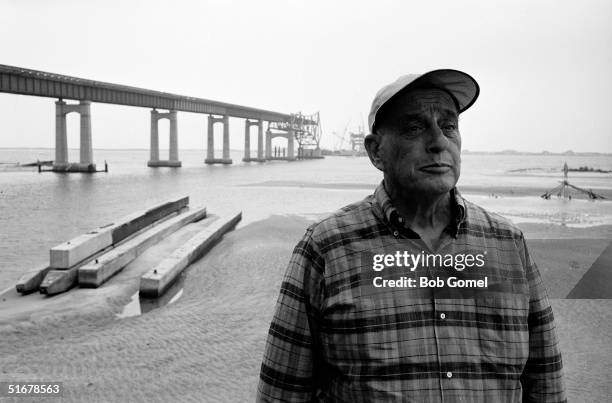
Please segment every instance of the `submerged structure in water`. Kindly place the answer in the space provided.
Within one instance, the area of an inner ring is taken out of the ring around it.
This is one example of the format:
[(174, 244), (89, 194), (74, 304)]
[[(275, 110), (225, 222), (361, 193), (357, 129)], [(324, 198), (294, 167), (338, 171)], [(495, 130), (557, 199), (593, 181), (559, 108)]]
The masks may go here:
[(563, 197), (565, 199), (571, 199), (571, 189), (587, 195), (591, 200), (600, 199), (606, 198), (595, 193), (590, 189), (583, 189), (579, 187), (573, 185), (568, 182), (568, 174), (569, 170), (566, 161), (563, 168), (564, 177), (560, 185), (544, 193), (541, 197), (545, 199), (550, 199), (551, 196), (555, 194), (559, 197)]

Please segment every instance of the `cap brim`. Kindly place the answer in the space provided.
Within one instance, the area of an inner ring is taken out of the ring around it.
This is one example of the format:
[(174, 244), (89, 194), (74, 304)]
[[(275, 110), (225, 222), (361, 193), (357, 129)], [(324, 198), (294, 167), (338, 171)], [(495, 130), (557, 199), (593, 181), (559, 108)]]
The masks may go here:
[(394, 82), (380, 89), (374, 99), (368, 117), (368, 121), (370, 133), (374, 133), (378, 115), (391, 100), (395, 99), (398, 95), (417, 88), (426, 89), (430, 89), (435, 88), (448, 93), (453, 100), (457, 109), (457, 113), (461, 113), (473, 105), (479, 95), (480, 89), (475, 79), (463, 72), (451, 69), (437, 69), (421, 75), (415, 74), (410, 74), (400, 77)]
[(402, 92), (409, 88), (416, 88), (420, 87), (437, 88), (448, 92), (453, 98), (457, 104), (458, 113), (463, 112), (473, 105), (479, 95), (480, 89), (478, 84), (475, 79), (466, 73), (457, 70), (449, 69), (441, 69), (428, 72), (419, 77), (410, 83), (400, 91), (398, 93)]

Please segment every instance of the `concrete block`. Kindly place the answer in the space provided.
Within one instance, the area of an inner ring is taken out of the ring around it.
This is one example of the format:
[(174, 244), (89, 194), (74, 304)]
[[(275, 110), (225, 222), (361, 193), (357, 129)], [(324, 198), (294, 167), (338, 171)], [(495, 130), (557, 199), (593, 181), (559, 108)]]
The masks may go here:
[(20, 278), (16, 284), (16, 288), (17, 292), (24, 294), (30, 293), (38, 290), (40, 285), (47, 274), (51, 269), (48, 265), (44, 265), (44, 266), (27, 272)]
[[(90, 261), (87, 259), (80, 262), (68, 269), (49, 269), (40, 284), (39, 289), (42, 294), (53, 295), (67, 291), (77, 284), (78, 274), (78, 269)], [(90, 257), (93, 261), (102, 257), (106, 253), (112, 249), (112, 246), (98, 252)]]
[(165, 259), (160, 262), (157, 266), (142, 276), (140, 284), (140, 295), (144, 297), (157, 297), (163, 294), (166, 289), (170, 287), (183, 270), (209, 250), (222, 235), (232, 229), (241, 219), (243, 213), (240, 212), (226, 217), (221, 217), (191, 239)]
[(120, 219), (115, 223), (108, 224), (56, 246), (50, 250), (50, 267), (57, 269), (67, 269), (88, 258), (99, 251), (119, 242), (158, 220), (187, 206), (189, 201), (189, 197), (183, 197), (179, 199), (163, 203), (150, 209), (131, 214)]
[(191, 222), (200, 220), (206, 216), (206, 208), (199, 208), (184, 213), (169, 219), (136, 236), (111, 250), (98, 258), (80, 267), (78, 271), (78, 282), (81, 287), (98, 287), (122, 269), (133, 260), (141, 254), (148, 248), (157, 243), (183, 226)]
[(41, 294), (52, 295), (64, 292), (75, 286), (77, 283), (77, 276), (78, 268), (72, 268), (67, 270), (57, 270), (55, 269), (49, 270), (39, 287)]

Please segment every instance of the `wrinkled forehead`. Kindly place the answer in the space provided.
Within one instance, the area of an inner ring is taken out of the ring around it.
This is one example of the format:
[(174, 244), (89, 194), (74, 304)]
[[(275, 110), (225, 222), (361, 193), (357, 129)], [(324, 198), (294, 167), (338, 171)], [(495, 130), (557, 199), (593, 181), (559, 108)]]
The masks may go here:
[(456, 104), (448, 92), (438, 89), (413, 89), (397, 96), (393, 103), (394, 109), (399, 109), (403, 112), (411, 111), (415, 112), (434, 109), (451, 111), (457, 114), (457, 109)]
[(458, 109), (454, 100), (448, 92), (438, 89), (411, 89), (397, 95), (381, 108), (376, 118), (375, 133), (381, 127), (398, 125), (398, 120), (402, 120), (409, 116), (416, 115), (427, 114), (433, 111), (440, 112), (444, 115), (456, 118)]

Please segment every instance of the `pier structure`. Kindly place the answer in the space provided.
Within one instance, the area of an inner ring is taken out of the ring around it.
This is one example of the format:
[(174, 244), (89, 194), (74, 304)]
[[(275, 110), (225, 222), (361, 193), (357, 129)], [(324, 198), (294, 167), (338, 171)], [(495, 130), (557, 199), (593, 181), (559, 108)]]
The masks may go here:
[[(56, 108), (55, 143), (55, 160), (52, 167), (53, 171), (67, 172), (65, 171), (80, 172), (95, 172), (96, 166), (93, 160), (90, 103), (89, 101), (81, 101), (77, 104), (68, 104), (60, 98), (55, 104)], [(78, 163), (70, 163), (68, 156), (67, 127), (66, 122), (66, 115), (73, 112), (80, 114), (80, 159)]]
[[(266, 160), (286, 160), (291, 161), (295, 160), (295, 143), (294, 131), (291, 129), (278, 129), (272, 130), (270, 127), (266, 132)], [(273, 155), (272, 150), (272, 139), (279, 137), (287, 139), (286, 156), (284, 152), (282, 156)]]
[[(179, 167), (182, 165), (178, 158), (178, 140), (177, 117), (177, 113), (175, 110), (171, 110), (166, 113), (161, 113), (154, 108), (151, 112), (150, 154), (150, 159), (147, 164), (150, 167)], [(160, 119), (168, 119), (170, 123), (169, 136), (169, 156), (168, 160), (160, 160), (159, 153), (159, 138), (158, 123)]]
[[(230, 158), (229, 147), (229, 115), (224, 115), (221, 117), (216, 117), (212, 115), (208, 115), (208, 122), (207, 145), (207, 156), (205, 160), (205, 164), (213, 164), (217, 163), (226, 164), (232, 164), (232, 159)], [(223, 126), (223, 141), (222, 158), (219, 159), (215, 158), (214, 147), (214, 125), (220, 122)]]
[[(287, 160), (292, 161), (298, 159), (313, 159), (322, 158), (319, 144), (321, 137), (320, 121), (319, 112), (312, 115), (305, 115), (299, 113), (295, 114), (291, 114), (291, 118), (287, 121), (283, 122), (270, 122), (266, 135), (266, 160)], [(287, 153), (280, 156), (272, 154), (272, 139), (278, 137), (283, 137), (287, 139)], [(296, 141), (298, 146), (296, 151), (295, 145)]]
[[(178, 111), (208, 115), (206, 164), (231, 164), (229, 117), (245, 119), (245, 150), (243, 162), (262, 162), (272, 158), (271, 141), (275, 136), (287, 138), (286, 156), (280, 159), (296, 160), (295, 142), (298, 143), (297, 157), (319, 158), (318, 142), (321, 134), (318, 115), (287, 114), (245, 106), (134, 87), (97, 81), (7, 65), (0, 65), (0, 92), (57, 99), (56, 106), (56, 146), (53, 170), (67, 172), (96, 172), (96, 167), (92, 150), (91, 103), (102, 103), (141, 107), (151, 109), (150, 154), (148, 167), (180, 167), (178, 144)], [(80, 162), (69, 163), (65, 115), (75, 111), (81, 115)], [(167, 160), (160, 160), (158, 123), (159, 119), (170, 119), (169, 155)], [(217, 122), (223, 124), (223, 149), (221, 158), (215, 158), (214, 126)], [(252, 126), (258, 126), (257, 157), (251, 157), (250, 131)], [(264, 146), (264, 122), (268, 127)], [(65, 100), (78, 101), (69, 104)], [(310, 148), (304, 153), (304, 147)]]
[[(264, 153), (264, 141), (263, 120), (255, 120), (245, 119), (245, 132), (244, 149), (244, 153), (243, 162), (265, 162)], [(258, 128), (257, 135), (257, 155), (255, 158), (251, 157), (250, 136), (250, 130), (252, 126), (256, 126)]]

